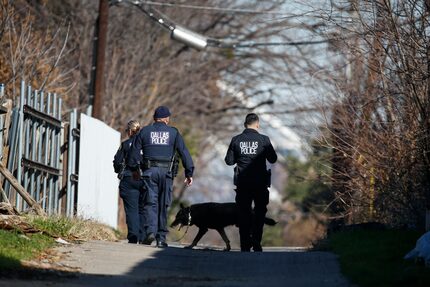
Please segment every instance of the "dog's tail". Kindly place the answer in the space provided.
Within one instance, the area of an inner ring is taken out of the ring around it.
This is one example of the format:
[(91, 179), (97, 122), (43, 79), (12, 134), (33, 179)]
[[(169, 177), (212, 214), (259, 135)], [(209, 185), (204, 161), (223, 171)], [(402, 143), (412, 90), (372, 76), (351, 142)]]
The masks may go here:
[(270, 218), (266, 217), (265, 218), (264, 222), (266, 225), (273, 226), (277, 224), (277, 223), (276, 221)]

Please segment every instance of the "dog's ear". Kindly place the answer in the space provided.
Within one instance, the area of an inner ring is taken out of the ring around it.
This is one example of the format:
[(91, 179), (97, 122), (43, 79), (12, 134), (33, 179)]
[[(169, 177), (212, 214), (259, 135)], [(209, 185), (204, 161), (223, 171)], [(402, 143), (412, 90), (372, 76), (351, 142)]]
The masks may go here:
[(180, 203), (180, 208), (183, 209), (186, 207), (182, 204), (184, 203)]

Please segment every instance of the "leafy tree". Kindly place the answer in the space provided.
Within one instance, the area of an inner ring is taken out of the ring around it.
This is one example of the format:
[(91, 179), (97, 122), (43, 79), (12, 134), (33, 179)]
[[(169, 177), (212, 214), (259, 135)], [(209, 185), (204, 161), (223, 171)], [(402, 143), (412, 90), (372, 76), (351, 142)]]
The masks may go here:
[(288, 179), (285, 191), (285, 200), (289, 200), (302, 207), (305, 212), (313, 211), (318, 212), (324, 211), (333, 199), (333, 195), (331, 191), (329, 182), (330, 168), (328, 159), (331, 153), (329, 149), (321, 147), (315, 141), (311, 148), (313, 148), (307, 159), (303, 161), (293, 156), (288, 156), (286, 162), (288, 173)]

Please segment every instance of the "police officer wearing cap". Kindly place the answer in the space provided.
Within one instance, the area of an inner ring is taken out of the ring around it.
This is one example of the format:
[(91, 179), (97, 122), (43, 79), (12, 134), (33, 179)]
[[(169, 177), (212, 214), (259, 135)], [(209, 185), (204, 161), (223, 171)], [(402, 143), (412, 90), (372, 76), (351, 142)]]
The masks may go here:
[[(144, 186), (147, 192), (144, 207), (146, 219), (145, 227), (147, 234), (146, 238), (143, 243), (150, 245), (155, 239), (157, 242), (157, 247), (167, 247), (166, 239), (167, 229), (167, 210), (171, 203), (172, 199), (173, 172), (172, 167), (174, 164), (174, 155), (178, 152), (185, 170), (185, 185), (190, 186), (193, 182), (193, 175), (194, 167), (192, 159), (182, 137), (177, 129), (168, 125), (171, 113), (168, 108), (164, 106), (160, 106), (155, 111), (153, 116), (154, 120), (152, 124), (142, 128), (138, 135), (134, 139), (129, 158), (129, 164), (134, 170), (134, 177), (138, 178), (142, 175)], [(141, 175), (137, 170), (140, 166)]]
[(129, 138), (121, 143), (120, 147), (114, 157), (113, 164), (115, 172), (118, 173), (118, 177), (120, 180), (119, 191), (120, 189), (120, 196), (123, 200), (126, 218), (127, 230), (127, 238), (129, 243), (137, 243), (143, 240), (145, 235), (142, 229), (144, 220), (143, 203), (143, 198), (142, 181), (133, 179), (131, 171), (127, 163), (127, 156), (131, 148), (134, 136), (139, 132), (140, 126), (139, 121), (132, 120), (128, 122), (126, 131)]
[[(275, 163), (277, 159), (277, 155), (268, 137), (259, 133), (259, 118), (255, 113), (251, 113), (246, 116), (244, 125), (245, 129), (242, 133), (232, 138), (225, 159), (226, 165), (232, 165), (236, 164), (235, 171), (236, 201), (239, 211), (239, 227), (241, 251), (248, 252), (253, 248), (254, 252), (262, 252), (261, 241), (263, 232), (264, 220), (267, 209), (266, 207), (269, 202), (270, 170), (267, 171), (266, 160), (270, 163)], [(254, 209), (252, 209), (252, 203), (254, 203)]]

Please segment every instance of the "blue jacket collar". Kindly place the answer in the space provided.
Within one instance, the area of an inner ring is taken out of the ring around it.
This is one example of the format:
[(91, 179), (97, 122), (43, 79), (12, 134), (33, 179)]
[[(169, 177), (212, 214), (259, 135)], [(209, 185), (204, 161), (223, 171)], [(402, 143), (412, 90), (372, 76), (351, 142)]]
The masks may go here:
[(154, 122), (153, 125), (168, 125), (166, 123), (162, 122)]

